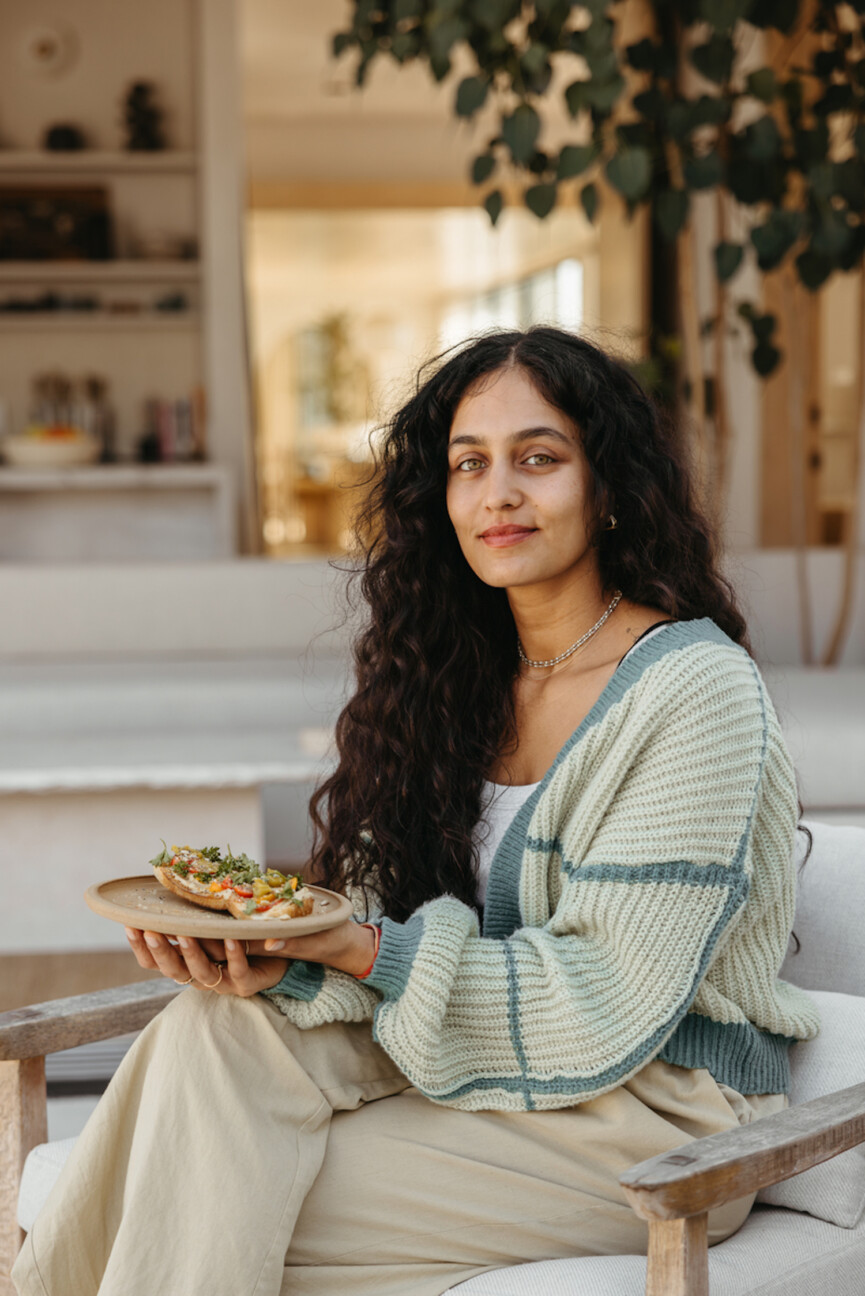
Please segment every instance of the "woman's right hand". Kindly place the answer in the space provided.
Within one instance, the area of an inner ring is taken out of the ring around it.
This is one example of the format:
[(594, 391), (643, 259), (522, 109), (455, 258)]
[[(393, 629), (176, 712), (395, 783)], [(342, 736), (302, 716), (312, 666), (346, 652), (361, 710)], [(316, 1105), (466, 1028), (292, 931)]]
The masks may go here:
[(163, 975), (179, 983), (188, 983), (195, 989), (248, 997), (274, 986), (280, 981), (288, 966), (290, 960), (265, 953), (263, 941), (200, 941), (186, 937), (172, 937), (153, 932), (126, 928), (126, 935), (136, 959), (142, 968), (159, 970)]

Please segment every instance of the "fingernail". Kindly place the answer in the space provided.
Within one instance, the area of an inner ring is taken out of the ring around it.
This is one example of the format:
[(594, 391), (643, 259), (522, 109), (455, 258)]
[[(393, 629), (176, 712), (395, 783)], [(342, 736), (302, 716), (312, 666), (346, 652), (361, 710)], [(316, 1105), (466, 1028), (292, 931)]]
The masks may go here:
[(159, 942), (158, 938), (154, 935), (149, 934), (145, 936), (145, 941), (148, 946), (152, 948), (159, 948)]
[(127, 937), (130, 941), (135, 939), (137, 934), (135, 930), (125, 926), (125, 933)]
[(178, 938), (179, 945), (183, 948), (188, 948), (189, 943), (187, 939), (182, 936)]
[(225, 943), (225, 947), (227, 951), (234, 952), (236, 949), (236, 942), (232, 939), (226, 939)]
[(286, 941), (268, 941), (266, 944), (266, 948), (270, 951), (276, 951), (284, 948)]

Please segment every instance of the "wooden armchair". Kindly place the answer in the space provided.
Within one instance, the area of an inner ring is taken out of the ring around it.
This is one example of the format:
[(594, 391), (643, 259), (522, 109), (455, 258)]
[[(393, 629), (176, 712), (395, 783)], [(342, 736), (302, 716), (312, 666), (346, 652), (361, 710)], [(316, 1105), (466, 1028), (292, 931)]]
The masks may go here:
[[(647, 1264), (638, 1256), (558, 1260), (496, 1271), (453, 1288), (454, 1296), (578, 1296), (589, 1287), (593, 1293), (637, 1296), (644, 1283), (647, 1296), (709, 1296), (707, 1212), (723, 1203), (782, 1182), (865, 1141), (865, 1066), (863, 1082), (791, 1108), (753, 1124), (687, 1144), (680, 1152), (665, 1154), (632, 1167), (619, 1180), (634, 1211), (648, 1222), (649, 1242)], [(46, 1140), (45, 1054), (142, 1029), (177, 994), (183, 992), (173, 982), (149, 981), (0, 1014), (0, 1296), (14, 1296), (9, 1272), (23, 1237), (16, 1220), (21, 1170), (30, 1149)], [(848, 1004), (856, 1015), (865, 1050), (865, 943), (861, 942), (861, 915), (865, 911), (865, 830), (814, 824), (814, 853), (803, 875), (795, 928), (802, 943), (802, 956), (789, 955), (781, 975), (814, 991), (835, 992), (824, 997)], [(790, 1286), (773, 1282), (752, 1289), (747, 1277), (734, 1290), (744, 1295), (754, 1290), (792, 1293), (833, 1290), (834, 1296), (865, 1292), (865, 1221), (848, 1228), (811, 1220), (793, 1209), (764, 1210), (765, 1219), (780, 1226), (768, 1243), (758, 1230), (747, 1237), (756, 1211), (737, 1235), (712, 1249), (712, 1256), (736, 1248), (740, 1271), (765, 1256), (765, 1249), (775, 1246), (779, 1271), (791, 1238), (807, 1234), (809, 1226), (835, 1236), (818, 1257), (819, 1276), (801, 1271)], [(588, 1266), (608, 1265), (602, 1277), (594, 1267), (584, 1287), (579, 1277)], [(847, 1017), (840, 1038), (847, 1047)]]
[[(666, 1154), (635, 1166), (620, 1179), (634, 1211), (649, 1223), (649, 1245), (646, 1296), (708, 1296), (707, 1211), (801, 1172), (865, 1140), (865, 1083), (766, 1118), (747, 1127), (693, 1142), (683, 1154)], [(47, 1140), (45, 1054), (139, 1030), (181, 991), (171, 982), (151, 981), (0, 1013), (0, 1296), (14, 1296), (9, 1271), (23, 1239), (16, 1217), (21, 1171), (29, 1149)]]

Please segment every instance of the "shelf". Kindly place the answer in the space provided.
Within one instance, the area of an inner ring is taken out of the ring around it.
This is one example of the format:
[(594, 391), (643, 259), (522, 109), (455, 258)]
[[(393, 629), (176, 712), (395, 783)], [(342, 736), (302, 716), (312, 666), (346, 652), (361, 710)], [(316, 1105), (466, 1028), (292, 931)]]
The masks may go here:
[(122, 261), (58, 262), (46, 261), (0, 261), (0, 283), (21, 282), (141, 282), (169, 280), (173, 282), (195, 282), (201, 277), (201, 267), (198, 261)]
[(190, 151), (170, 150), (138, 153), (134, 152), (91, 150), (56, 152), (45, 150), (25, 150), (1, 149), (0, 154), (0, 173), (42, 173), (46, 174), (69, 173), (100, 173), (153, 174), (158, 173), (193, 174), (198, 166), (196, 154)]
[(186, 490), (197, 487), (210, 490), (224, 488), (228, 478), (228, 470), (221, 464), (192, 462), (148, 465), (133, 463), (76, 466), (61, 468), (22, 468), (3, 465), (0, 469), (0, 493), (25, 491), (124, 490), (158, 491), (168, 489)]
[(78, 313), (68, 312), (0, 312), (0, 333), (42, 333), (54, 331), (73, 332), (121, 332), (125, 334), (130, 331), (160, 332), (192, 330), (200, 326), (200, 319), (197, 313), (188, 312), (143, 313), (138, 315), (132, 313), (95, 311)]

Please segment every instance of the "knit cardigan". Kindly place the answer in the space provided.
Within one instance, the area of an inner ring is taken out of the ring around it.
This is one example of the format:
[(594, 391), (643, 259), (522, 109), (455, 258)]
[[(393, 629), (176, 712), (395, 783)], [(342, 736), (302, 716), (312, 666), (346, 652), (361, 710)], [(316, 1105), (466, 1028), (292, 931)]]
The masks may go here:
[(367, 980), (297, 960), (267, 996), (299, 1026), (372, 1019), (375, 1038), (419, 1090), (434, 1101), (464, 1109), (532, 1110), (574, 1106), (624, 1083), (654, 1058), (686, 1068), (707, 1068), (717, 1080), (744, 1094), (787, 1092), (789, 1044), (816, 1035), (820, 1020), (808, 995), (777, 977), (791, 931), (795, 901), (793, 849), (798, 814), (794, 772), (772, 703), (753, 659), (709, 618), (671, 623), (630, 652), (510, 825), (493, 859), (481, 934), (475, 911), (448, 894), (429, 901), (402, 923), (383, 918), (380, 950)]

